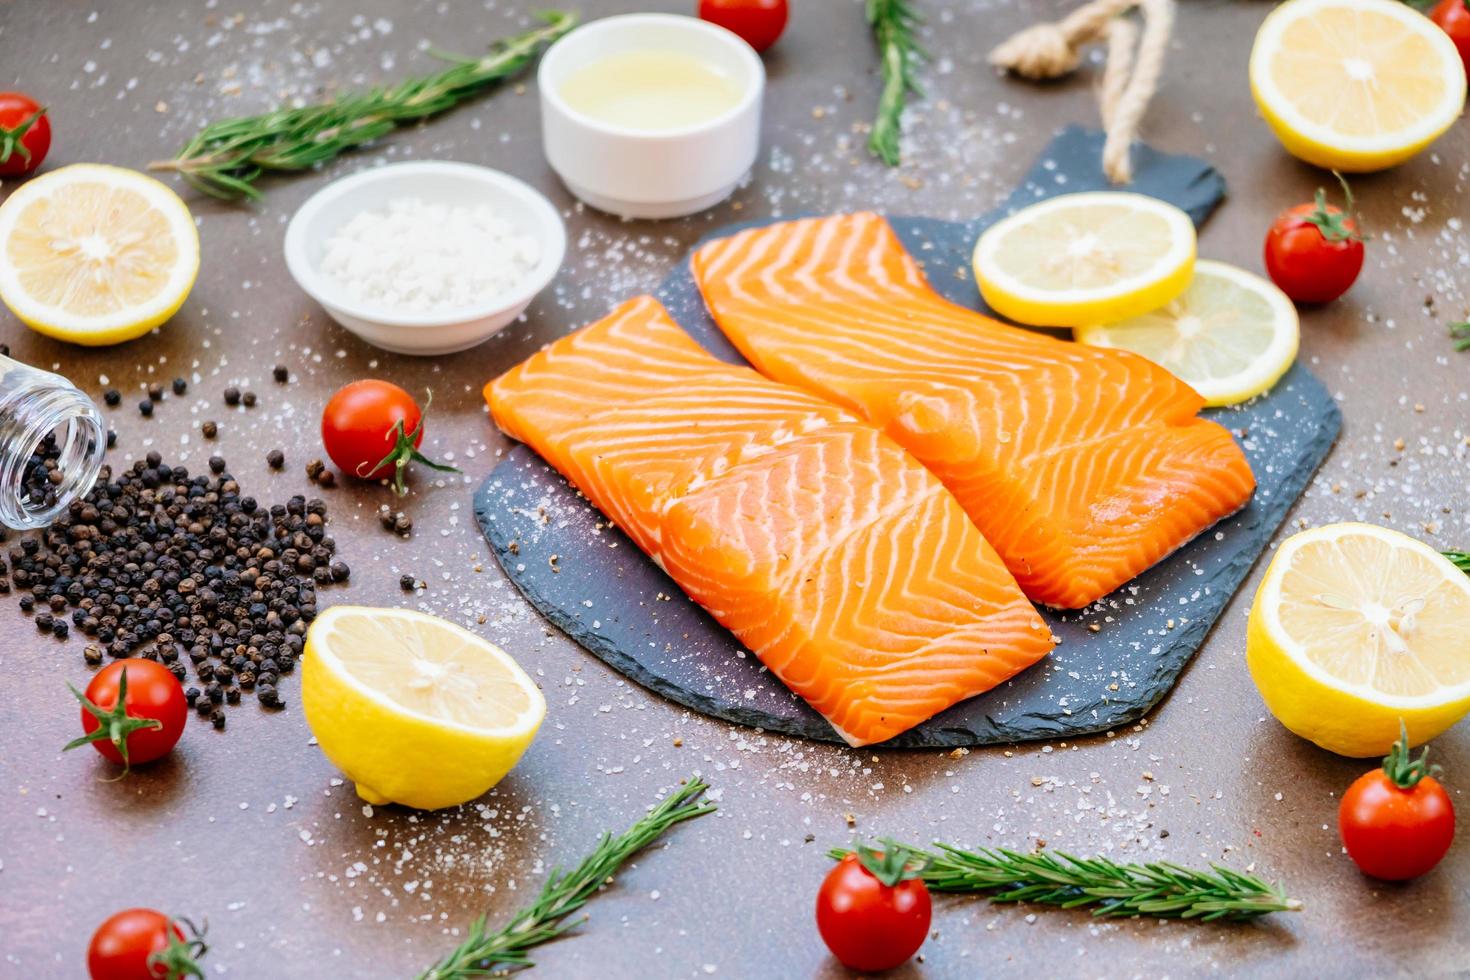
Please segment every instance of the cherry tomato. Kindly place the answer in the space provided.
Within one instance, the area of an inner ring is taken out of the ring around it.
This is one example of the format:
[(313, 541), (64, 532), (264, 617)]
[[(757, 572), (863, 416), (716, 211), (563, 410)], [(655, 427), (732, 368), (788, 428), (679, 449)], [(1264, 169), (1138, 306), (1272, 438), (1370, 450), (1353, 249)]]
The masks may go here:
[(1444, 857), (1454, 837), (1454, 811), (1449, 796), (1433, 774), (1439, 768), (1427, 765), (1428, 748), (1416, 761), (1410, 758), (1405, 734), (1393, 746), (1381, 767), (1356, 779), (1343, 796), (1339, 811), (1339, 831), (1349, 855), (1365, 874), (1388, 880), (1406, 880), (1429, 872)]
[(45, 109), (28, 96), (17, 92), (0, 92), (0, 177), (14, 177), (26, 175), (40, 166), (49, 150), (51, 139), (50, 121)]
[(322, 415), (322, 439), (328, 455), (342, 471), (366, 479), (375, 480), (393, 476), (396, 493), (405, 493), (404, 471), (412, 460), (442, 471), (459, 472), (454, 468), (433, 462), (417, 451), (424, 437), (423, 415), (412, 396), (402, 388), (382, 380), (361, 380), (344, 386), (327, 403)]
[(169, 670), (157, 662), (139, 658), (116, 660), (102, 669), (91, 680), (84, 695), (71, 689), (82, 704), (81, 721), (85, 734), (67, 745), (66, 750), (88, 743), (110, 761), (127, 766), (153, 761), (168, 754), (177, 743), (184, 729), (187, 713), (187, 704), (181, 684)]
[(928, 932), (932, 912), (929, 891), (909, 861), (909, 855), (898, 848), (890, 856), (862, 847), (858, 853), (846, 855), (825, 877), (816, 900), (816, 917), (819, 933), (833, 955), (850, 969), (866, 972), (888, 970), (906, 961), (918, 951)]
[[(206, 951), (202, 930), (196, 930), (187, 920), (173, 920), (157, 911), (145, 908), (131, 908), (116, 913), (101, 924), (93, 935), (88, 950), (88, 969), (91, 980), (179, 980), (184, 977), (205, 977), (198, 960)], [(177, 924), (183, 921), (190, 931), (189, 939)]]
[(1430, 12), (1430, 19), (1440, 26), (1455, 44), (1469, 77), (1470, 75), (1470, 9), (1465, 0), (1441, 0)]
[(699, 0), (698, 16), (704, 20), (726, 28), (739, 36), (758, 52), (764, 51), (777, 41), (785, 29), (789, 15), (788, 0)]
[(1354, 283), (1363, 265), (1365, 236), (1361, 234), (1350, 189), (1343, 180), (1347, 211), (1326, 203), (1325, 191), (1319, 188), (1314, 202), (1293, 207), (1276, 218), (1267, 233), (1264, 250), (1266, 270), (1274, 283), (1294, 301), (1300, 303), (1325, 303), (1336, 299)]

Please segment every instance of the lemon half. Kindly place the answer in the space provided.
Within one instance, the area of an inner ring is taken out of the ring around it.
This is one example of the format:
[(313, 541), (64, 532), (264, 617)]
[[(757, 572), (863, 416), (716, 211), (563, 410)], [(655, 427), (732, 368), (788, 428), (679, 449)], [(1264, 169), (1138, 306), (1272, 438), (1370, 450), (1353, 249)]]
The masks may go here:
[(1149, 358), (1195, 388), (1211, 407), (1234, 404), (1268, 391), (1292, 365), (1299, 347), (1299, 315), (1289, 298), (1272, 283), (1243, 270), (1218, 261), (1202, 260), (1196, 263), (1194, 278), (1183, 294), (1160, 309), (1114, 323), (1078, 328), (1074, 333), (1077, 341), (1095, 346), (1125, 349)]
[(109, 345), (139, 337), (171, 317), (188, 297), (199, 268), (199, 238), (193, 219), (185, 203), (168, 186), (135, 171), (98, 164), (73, 164), (31, 179), (14, 191), (0, 207), (0, 299), (29, 327), (57, 339), (87, 345)]
[(530, 677), (504, 651), (467, 630), (439, 618), (411, 610), (334, 606), (319, 614), (308, 631), (302, 665), (302, 700), (305, 717), (326, 757), (355, 782), (359, 796), (373, 804), (394, 802), (421, 809), (437, 809), (473, 800), (495, 785), (518, 761), (531, 742), (545, 714), (545, 700)]
[(1368, 524), (1344, 523), (1304, 531), (1283, 542), (1266, 572), (1249, 615), (1247, 658), (1250, 673), (1272, 714), (1290, 730), (1332, 752), (1351, 757), (1383, 756), (1398, 736), (1400, 718), (1415, 746), (1439, 735), (1470, 711), (1470, 578), (1432, 548), (1401, 533)]
[(1300, 159), (1322, 167), (1352, 172), (1375, 171), (1404, 162), (1430, 144), (1459, 118), (1466, 101), (1466, 71), (1453, 42), (1443, 30), (1408, 5), (1390, 0), (1287, 0), (1266, 18), (1256, 36), (1249, 64), (1250, 85), (1260, 111), (1286, 149)]
[(1185, 211), (1155, 198), (1127, 192), (1086, 192), (1055, 197), (1027, 207), (989, 227), (979, 238), (972, 257), (977, 284), (989, 307), (1018, 323), (1040, 326), (1072, 327), (1121, 319), (1158, 308), (1178, 296), (1189, 285), (1196, 253), (1196, 231)]

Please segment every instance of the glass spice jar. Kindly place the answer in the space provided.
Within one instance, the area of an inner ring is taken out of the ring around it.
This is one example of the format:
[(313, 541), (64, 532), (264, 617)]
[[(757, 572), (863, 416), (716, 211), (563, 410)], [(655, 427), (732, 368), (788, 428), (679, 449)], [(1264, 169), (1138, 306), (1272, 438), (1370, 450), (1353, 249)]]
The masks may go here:
[(16, 530), (44, 527), (93, 487), (106, 449), (106, 428), (94, 402), (64, 377), (27, 366), (0, 353), (0, 523)]

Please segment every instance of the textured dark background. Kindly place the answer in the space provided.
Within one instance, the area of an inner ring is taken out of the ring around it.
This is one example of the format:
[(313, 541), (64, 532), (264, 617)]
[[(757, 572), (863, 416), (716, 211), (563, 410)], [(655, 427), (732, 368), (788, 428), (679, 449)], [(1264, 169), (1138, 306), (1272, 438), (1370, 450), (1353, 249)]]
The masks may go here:
[[(500, 919), (529, 897), (554, 863), (576, 861), (602, 829), (622, 827), (660, 788), (697, 769), (717, 786), (721, 814), (680, 829), (594, 902), (582, 933), (538, 953), (546, 976), (789, 978), (841, 976), (808, 923), (825, 847), (859, 833), (1025, 847), (1034, 842), (1117, 857), (1219, 860), (1285, 881), (1307, 910), (1243, 928), (1124, 922), (942, 899), (923, 959), (897, 976), (1378, 975), (1442, 974), (1470, 968), (1469, 844), (1462, 842), (1437, 872), (1405, 887), (1368, 883), (1340, 852), (1334, 824), (1338, 795), (1365, 765), (1332, 757), (1284, 732), (1266, 713), (1243, 668), (1243, 625), (1256, 570), (1176, 689), (1142, 726), (1084, 740), (948, 755), (933, 751), (873, 754), (768, 736), (695, 717), (627, 684), (541, 622), (501, 578), (471, 519), (470, 492), (506, 445), (485, 420), (479, 386), (545, 341), (663, 279), (671, 262), (705, 231), (739, 218), (861, 206), (948, 218), (973, 217), (999, 202), (1059, 124), (1094, 121), (1091, 75), (1040, 88), (995, 77), (983, 53), (1009, 31), (1072, 5), (921, 1), (930, 18), (929, 101), (912, 114), (907, 166), (890, 172), (866, 158), (857, 129), (872, 112), (875, 61), (856, 0), (799, 0), (789, 33), (771, 55), (764, 152), (752, 182), (727, 205), (689, 221), (628, 225), (575, 207), (540, 158), (533, 85), (478, 102), (320, 174), (274, 184), (264, 205), (237, 208), (189, 198), (201, 220), (204, 269), (185, 310), (158, 333), (119, 348), (91, 352), (46, 341), (0, 312), (0, 336), (22, 360), (63, 371), (96, 395), (104, 374), (129, 397), (112, 417), (121, 461), (153, 449), (196, 468), (207, 455), (196, 429), (206, 417), (221, 423), (220, 449), (249, 493), (275, 501), (303, 491), (319, 405), (340, 382), (373, 374), (436, 393), (428, 447), (464, 468), (465, 476), (416, 484), (413, 539), (400, 542), (376, 526), (380, 489), (350, 485), (327, 495), (352, 584), (324, 592), (330, 602), (399, 604), (398, 575), (412, 572), (430, 584), (411, 604), (471, 625), (513, 653), (547, 689), (549, 718), (521, 766), (478, 804), (435, 815), (380, 808), (370, 815), (310, 742), (291, 679), (284, 715), (237, 707), (223, 736), (195, 721), (173, 758), (116, 784), (92, 755), (58, 753), (77, 725), (66, 681), (85, 682), (80, 641), (40, 639), (9, 598), (0, 612), (0, 976), (78, 977), (89, 932), (111, 910), (138, 903), (211, 920), (211, 977), (405, 977), (434, 959), (478, 911)], [(468, 51), (520, 24), (521, 3), (395, 2), (123, 3), (0, 0), (0, 86), (27, 88), (51, 106), (58, 132), (48, 167), (85, 159), (137, 167), (174, 151), (204, 120), (430, 68), (419, 42)], [(1341, 304), (1303, 316), (1303, 359), (1341, 401), (1345, 434), (1292, 520), (1374, 519), (1449, 546), (1466, 542), (1465, 364), (1444, 339), (1444, 322), (1465, 316), (1470, 237), (1463, 226), (1470, 140), (1463, 121), (1436, 149), (1396, 171), (1356, 182), (1375, 238), (1362, 281)], [(290, 283), (279, 250), (285, 220), (326, 179), (376, 161), (438, 157), (496, 165), (541, 187), (567, 211), (571, 245), (563, 275), (522, 324), (466, 355), (426, 362), (376, 351), (332, 325)], [(1164, 84), (1147, 119), (1147, 138), (1163, 149), (1207, 157), (1228, 177), (1233, 195), (1201, 235), (1202, 254), (1259, 269), (1260, 234), (1276, 210), (1308, 197), (1323, 175), (1286, 159), (1255, 114), (1244, 77), (1249, 44), (1264, 3), (1184, 3)], [(1470, 736), (1462, 725), (1436, 743), (1456, 801), (1470, 778)], [(130, 407), (148, 381), (198, 377), (145, 421)], [(262, 401), (250, 416), (221, 407), (223, 387), (252, 386)], [(281, 447), (291, 462), (280, 475), (266, 468), (264, 452)], [(268, 376), (278, 360), (300, 377), (282, 390)], [(586, 3), (585, 14), (633, 10), (631, 3)]]

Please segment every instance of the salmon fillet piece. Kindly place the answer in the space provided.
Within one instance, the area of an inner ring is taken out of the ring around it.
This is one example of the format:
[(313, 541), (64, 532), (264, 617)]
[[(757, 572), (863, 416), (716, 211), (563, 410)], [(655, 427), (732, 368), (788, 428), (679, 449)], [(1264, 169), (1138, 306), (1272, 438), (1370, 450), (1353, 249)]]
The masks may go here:
[(693, 274), (718, 327), (762, 374), (826, 398), (880, 427), (939, 477), (1002, 557), (1028, 598), (1056, 608), (1080, 608), (1111, 592), (1247, 502), (1256, 482), (1244, 455), (1225, 428), (1197, 417), (1204, 400), (1162, 367), (1132, 353), (1088, 347), (1001, 323), (939, 297), (885, 220), (872, 212), (771, 224), (706, 244), (693, 257)]
[(1051, 650), (1051, 634), (999, 558), (937, 479), (877, 429), (823, 399), (713, 358), (679, 328), (655, 299), (639, 296), (604, 319), (554, 343), (484, 388), (495, 423), (544, 457), (787, 685), (816, 709), (852, 746), (881, 742), (1022, 671)]

